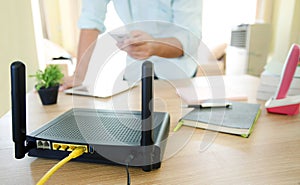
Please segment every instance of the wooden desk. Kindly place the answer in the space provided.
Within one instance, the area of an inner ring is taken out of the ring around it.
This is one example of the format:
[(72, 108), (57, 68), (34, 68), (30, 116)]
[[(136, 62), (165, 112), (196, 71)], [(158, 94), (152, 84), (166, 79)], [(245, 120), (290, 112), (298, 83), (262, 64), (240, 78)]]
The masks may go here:
[[(172, 85), (163, 81), (155, 81), (156, 98), (155, 109), (161, 111), (168, 111), (171, 116), (171, 130), (165, 158), (160, 169), (150, 172), (144, 172), (139, 168), (130, 168), (131, 180), (132, 184), (300, 184), (300, 116), (291, 116), (268, 114), (263, 107), (264, 102), (257, 102), (262, 104), (262, 113), (251, 136), (247, 138), (187, 127), (183, 127), (176, 133), (171, 132), (180, 116), (185, 112), (180, 110), (181, 101)], [(44, 123), (72, 107), (91, 107), (109, 109), (113, 108), (120, 109), (128, 108), (138, 110), (140, 105), (140, 90), (138, 86), (128, 93), (119, 94), (112, 99), (98, 99), (60, 94), (58, 104), (50, 106), (42, 106), (36, 93), (28, 93), (28, 133)], [(19, 160), (14, 159), (14, 150), (11, 135), (11, 118), (9, 113), (1, 118), (0, 129), (0, 164), (0, 184), (34, 184), (54, 165), (59, 161), (53, 160), (29, 157)], [(49, 179), (48, 184), (126, 184), (126, 178), (125, 167), (79, 162), (69, 162), (58, 171)], [(256, 102), (255, 97), (259, 79), (251, 76), (224, 78), (235, 85), (237, 89), (243, 89), (248, 96), (248, 102)]]

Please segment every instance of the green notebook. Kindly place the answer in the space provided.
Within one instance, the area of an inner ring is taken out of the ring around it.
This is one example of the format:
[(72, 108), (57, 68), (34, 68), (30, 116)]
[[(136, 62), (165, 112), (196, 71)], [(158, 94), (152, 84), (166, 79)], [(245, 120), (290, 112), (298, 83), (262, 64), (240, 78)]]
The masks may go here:
[(183, 117), (179, 120), (183, 125), (195, 127), (204, 129), (217, 131), (226, 133), (239, 135), (244, 137), (248, 137), (251, 133), (253, 128), (254, 123), (256, 122), (260, 114), (260, 104), (254, 104), (238, 102), (232, 102), (231, 106), (227, 107), (200, 108), (196, 108)]

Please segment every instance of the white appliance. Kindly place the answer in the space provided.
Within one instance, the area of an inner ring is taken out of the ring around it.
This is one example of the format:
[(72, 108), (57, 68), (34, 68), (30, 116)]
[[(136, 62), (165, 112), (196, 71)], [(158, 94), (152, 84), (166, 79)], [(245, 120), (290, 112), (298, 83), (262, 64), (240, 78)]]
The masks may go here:
[(231, 38), (230, 45), (227, 49), (226, 54), (226, 75), (235, 75), (248, 74), (258, 76), (261, 74), (266, 63), (270, 45), (271, 39), (271, 26), (268, 24), (242, 24), (232, 29), (231, 34)]

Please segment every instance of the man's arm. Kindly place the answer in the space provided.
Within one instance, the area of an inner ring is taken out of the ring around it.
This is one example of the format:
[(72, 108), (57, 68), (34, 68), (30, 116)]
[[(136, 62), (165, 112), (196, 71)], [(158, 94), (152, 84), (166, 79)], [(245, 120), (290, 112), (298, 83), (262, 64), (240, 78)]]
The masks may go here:
[(85, 77), (88, 67), (89, 63), (97, 38), (100, 33), (97, 29), (82, 29), (80, 32), (80, 36), (79, 41), (77, 55), (77, 64), (73, 76), (68, 77), (64, 78), (64, 82), (62, 86), (61, 85), (61, 90), (67, 89), (76, 86), (80, 85), (83, 81)]
[(167, 58), (175, 58), (180, 57), (184, 54), (181, 42), (176, 38), (172, 37), (173, 38), (156, 38), (153, 47), (155, 48), (154, 51), (155, 51), (154, 55)]
[(130, 37), (123, 42), (117, 44), (119, 48), (127, 52), (129, 56), (136, 59), (140, 59), (140, 60), (148, 58), (152, 56), (157, 56), (167, 58), (176, 58), (182, 56), (184, 52), (183, 51), (181, 42), (177, 39), (173, 37), (167, 38), (155, 38), (153, 37), (149, 34), (145, 32), (136, 30), (138, 31), (133, 31), (130, 33)]

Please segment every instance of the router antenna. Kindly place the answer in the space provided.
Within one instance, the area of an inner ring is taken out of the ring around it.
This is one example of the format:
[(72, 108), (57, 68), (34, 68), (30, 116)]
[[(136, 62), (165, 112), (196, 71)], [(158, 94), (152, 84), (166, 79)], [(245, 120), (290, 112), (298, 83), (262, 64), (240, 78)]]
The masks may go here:
[(26, 97), (25, 78), (26, 80), (25, 71), (25, 66), (22, 62), (16, 61), (11, 64), (11, 90), (12, 112), (12, 122), (13, 136), (13, 140), (15, 144), (15, 158), (19, 159), (24, 158), (26, 153), (27, 153), (25, 144), (26, 136)]
[(145, 164), (146, 165), (141, 168), (145, 171), (151, 171), (152, 169), (152, 151), (151, 149), (153, 148), (150, 146), (154, 144), (152, 137), (152, 133), (153, 111), (153, 90), (152, 86), (153, 82), (153, 66), (152, 62), (148, 61), (145, 61), (142, 66), (142, 109), (141, 113), (142, 113), (141, 117), (142, 121), (141, 144), (141, 146), (144, 146), (145, 148), (144, 152)]

